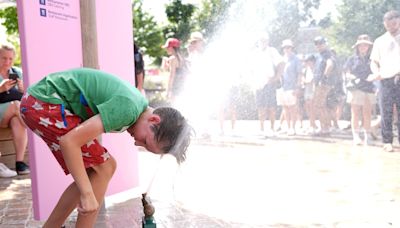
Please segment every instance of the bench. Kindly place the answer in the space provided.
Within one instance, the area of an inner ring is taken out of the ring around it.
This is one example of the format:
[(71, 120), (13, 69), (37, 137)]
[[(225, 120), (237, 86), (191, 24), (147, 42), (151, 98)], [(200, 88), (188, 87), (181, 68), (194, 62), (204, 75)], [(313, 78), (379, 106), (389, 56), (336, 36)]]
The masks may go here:
[[(1, 152), (0, 162), (5, 164), (8, 167), (15, 170), (15, 164), (16, 154), (15, 149), (13, 143), (12, 133), (10, 128), (0, 128), (0, 154)], [(28, 154), (26, 150), (24, 160), (27, 164), (28, 162)]]

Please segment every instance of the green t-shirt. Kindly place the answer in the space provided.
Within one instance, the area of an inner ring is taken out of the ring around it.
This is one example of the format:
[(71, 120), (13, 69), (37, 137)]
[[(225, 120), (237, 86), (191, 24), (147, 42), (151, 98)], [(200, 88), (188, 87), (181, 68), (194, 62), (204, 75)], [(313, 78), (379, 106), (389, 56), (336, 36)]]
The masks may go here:
[(66, 109), (79, 116), (84, 120), (89, 118), (88, 114), (80, 99), (81, 93), (94, 114), (100, 114), (104, 126), (105, 132), (110, 132), (115, 131), (119, 132), (125, 130), (135, 122), (143, 111), (148, 107), (148, 102), (134, 86), (110, 74), (98, 70), (86, 68), (79, 68), (51, 74), (28, 88), (28, 93), (38, 99), (47, 103), (56, 104), (63, 104)]

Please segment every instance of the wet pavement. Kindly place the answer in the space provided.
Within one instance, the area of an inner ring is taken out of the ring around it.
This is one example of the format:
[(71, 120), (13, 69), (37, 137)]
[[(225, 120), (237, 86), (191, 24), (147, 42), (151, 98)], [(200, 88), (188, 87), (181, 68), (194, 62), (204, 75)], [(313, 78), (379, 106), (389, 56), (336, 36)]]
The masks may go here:
[[(187, 161), (178, 168), (171, 157), (166, 156), (161, 160), (154, 155), (144, 152), (139, 153), (139, 166), (142, 188), (146, 189), (153, 182), (148, 192), (156, 209), (155, 218), (158, 228), (245, 228), (250, 227), (297, 228), (322, 227), (331, 228), (400, 227), (400, 149), (396, 140), (394, 153), (382, 152), (380, 141), (375, 141), (368, 145), (356, 146), (352, 144), (350, 130), (344, 130), (334, 133), (327, 139), (300, 134), (293, 136), (280, 135), (272, 137), (265, 137), (257, 132), (258, 123), (254, 121), (239, 121), (235, 131), (226, 131), (224, 135), (219, 134), (215, 122), (206, 137), (196, 139), (190, 147)], [(0, 228), (11, 227), (40, 227), (43, 222), (33, 220), (29, 176), (0, 180)], [(140, 198), (134, 194), (126, 194), (106, 201), (106, 206), (101, 212), (95, 227), (141, 227), (142, 209)], [(74, 227), (76, 212), (67, 221), (67, 227)]]

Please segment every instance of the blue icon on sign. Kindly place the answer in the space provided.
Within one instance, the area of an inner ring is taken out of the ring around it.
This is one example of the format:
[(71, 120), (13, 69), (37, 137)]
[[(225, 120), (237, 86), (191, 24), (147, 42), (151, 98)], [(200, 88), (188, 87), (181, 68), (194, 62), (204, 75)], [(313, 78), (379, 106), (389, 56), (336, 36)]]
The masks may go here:
[(42, 5), (46, 5), (46, 0), (39, 0), (39, 3)]
[(47, 17), (47, 14), (46, 9), (42, 8), (40, 8), (40, 16), (45, 17)]

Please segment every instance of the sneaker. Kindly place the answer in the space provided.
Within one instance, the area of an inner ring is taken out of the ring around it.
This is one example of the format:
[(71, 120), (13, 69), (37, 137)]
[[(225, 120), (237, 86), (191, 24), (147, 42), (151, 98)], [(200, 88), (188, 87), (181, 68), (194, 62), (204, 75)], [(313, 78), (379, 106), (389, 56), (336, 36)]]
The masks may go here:
[(17, 176), (17, 172), (14, 171), (9, 169), (9, 168), (2, 163), (0, 163), (0, 177), (7, 178)]
[(292, 129), (288, 129), (287, 134), (287, 136), (295, 136), (296, 135), (296, 131), (295, 130), (291, 128)]
[(318, 132), (316, 128), (311, 127), (307, 129), (307, 134), (309, 135), (313, 135), (317, 133)]
[(312, 136), (317, 137), (330, 137), (330, 132), (328, 131), (320, 131), (318, 132), (317, 132), (313, 134), (312, 135)]
[(387, 143), (383, 145), (383, 150), (386, 152), (393, 152), (394, 151), (393, 148), (392, 144), (388, 143)]
[(20, 175), (25, 175), (30, 173), (30, 170), (28, 165), (21, 161), (17, 161), (16, 164), (16, 170), (19, 176)]
[(362, 145), (362, 141), (360, 137), (356, 135), (354, 135), (353, 138), (353, 144), (356, 145)]
[(265, 131), (264, 136), (268, 138), (271, 137), (275, 137), (276, 135), (275, 131), (271, 129), (269, 129)]

